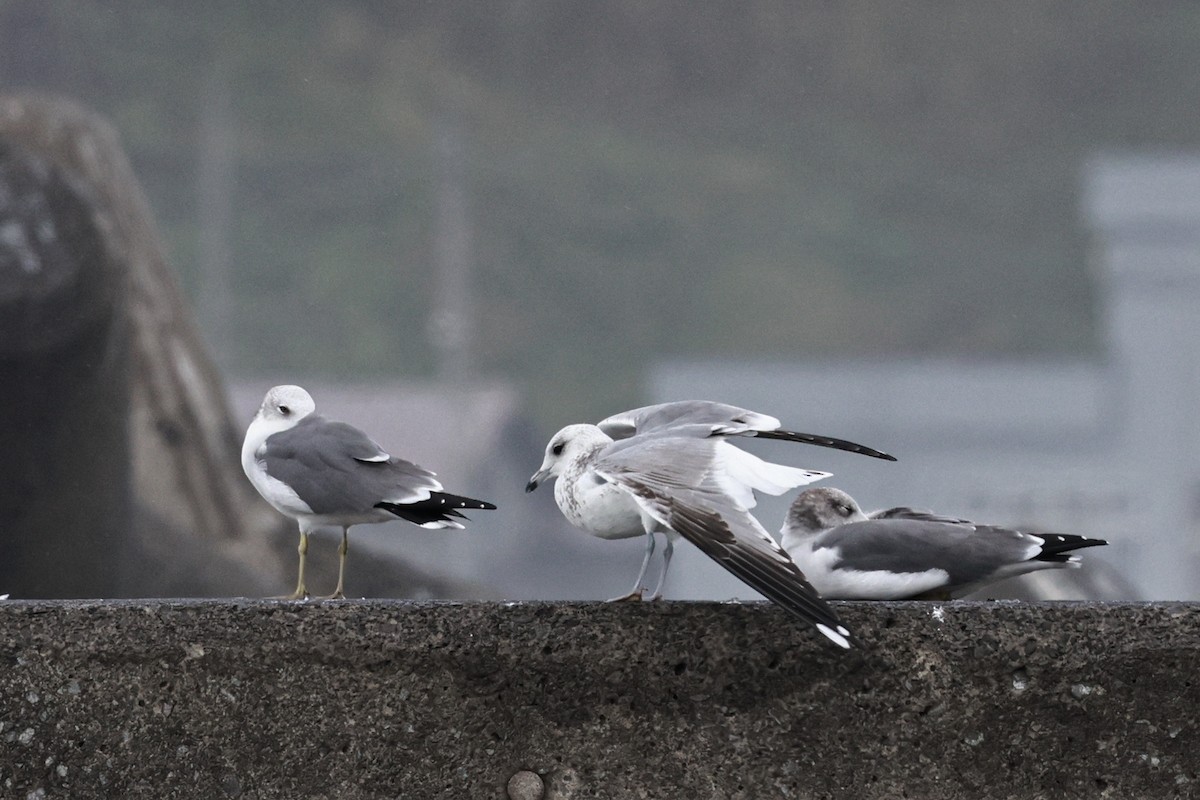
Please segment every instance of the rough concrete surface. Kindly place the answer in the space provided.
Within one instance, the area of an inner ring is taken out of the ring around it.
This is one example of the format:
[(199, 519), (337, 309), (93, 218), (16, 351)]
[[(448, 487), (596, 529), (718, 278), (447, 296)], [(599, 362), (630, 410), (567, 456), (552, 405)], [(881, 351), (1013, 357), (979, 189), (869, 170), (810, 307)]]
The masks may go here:
[[(0, 796), (8, 798), (505, 798), (516, 772), (533, 771), (545, 782), (544, 798), (879, 798), (1189, 797), (1200, 794), (1197, 665), (1200, 661), (1200, 604), (841, 603), (839, 612), (869, 646), (862, 655), (843, 654), (770, 605), (686, 603), (598, 604), (420, 604), (390, 601), (297, 604), (265, 601), (8, 602), (0, 604)], [(536, 792), (536, 781), (521, 775), (522, 798)]]

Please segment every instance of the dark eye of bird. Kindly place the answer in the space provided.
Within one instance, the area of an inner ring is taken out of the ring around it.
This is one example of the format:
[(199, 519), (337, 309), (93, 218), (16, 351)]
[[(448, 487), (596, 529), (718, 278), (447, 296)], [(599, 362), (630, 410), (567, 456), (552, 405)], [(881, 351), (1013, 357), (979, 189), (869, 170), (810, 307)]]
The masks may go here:
[(849, 516), (850, 512), (850, 506), (843, 504), (838, 504), (836, 508), (839, 513), (844, 516)]
[(285, 416), (290, 414), (290, 408), (284, 404), (279, 407), (279, 412)]
[(560, 442), (553, 446), (551, 451), (553, 455), (561, 455), (563, 451), (564, 447), (564, 443)]

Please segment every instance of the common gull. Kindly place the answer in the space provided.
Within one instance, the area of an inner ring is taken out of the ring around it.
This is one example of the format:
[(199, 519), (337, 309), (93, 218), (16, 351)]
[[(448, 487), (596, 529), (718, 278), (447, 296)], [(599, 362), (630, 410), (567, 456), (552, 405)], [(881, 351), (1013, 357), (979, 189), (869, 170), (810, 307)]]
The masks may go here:
[(646, 554), (634, 588), (624, 597), (641, 598), (643, 579), (653, 552), (655, 532), (666, 534), (663, 567), (654, 595), (659, 596), (669, 565), (675, 537), (682, 536), (755, 590), (816, 627), (818, 631), (843, 648), (851, 647), (852, 635), (815, 591), (795, 564), (748, 511), (756, 505), (755, 490), (775, 495), (825, 477), (828, 473), (768, 463), (730, 444), (724, 437), (712, 436), (707, 425), (692, 424), (658, 430), (615, 441), (595, 424), (574, 424), (561, 429), (548, 443), (542, 465), (530, 479), (525, 490), (532, 491), (544, 480), (555, 476), (555, 500), (569, 522), (599, 538), (613, 539), (646, 536)]
[(961, 596), (992, 582), (1039, 570), (1081, 567), (1081, 559), (1069, 551), (1108, 544), (1105, 540), (1066, 534), (1014, 530), (900, 506), (866, 514), (847, 492), (822, 486), (802, 491), (791, 505), (781, 532), (782, 544), (821, 595), (828, 599), (946, 599)]
[(243, 469), (255, 488), (275, 509), (298, 522), (300, 532), (298, 581), (291, 599), (306, 598), (305, 565), (309, 533), (322, 526), (342, 527), (337, 587), (329, 599), (342, 599), (349, 526), (403, 519), (425, 528), (464, 528), (462, 509), (496, 509), (493, 503), (447, 493), (431, 471), (391, 455), (362, 431), (343, 422), (331, 421), (315, 413), (315, 404), (309, 393), (299, 386), (281, 385), (269, 390), (247, 431), (241, 454)]

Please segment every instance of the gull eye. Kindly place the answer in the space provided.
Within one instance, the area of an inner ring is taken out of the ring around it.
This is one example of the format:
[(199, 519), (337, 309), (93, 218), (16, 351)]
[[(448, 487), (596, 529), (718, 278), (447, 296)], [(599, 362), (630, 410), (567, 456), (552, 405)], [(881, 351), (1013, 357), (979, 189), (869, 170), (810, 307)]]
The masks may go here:
[(282, 415), (287, 416), (291, 413), (290, 408), (286, 405), (281, 405), (277, 407), (279, 411)]
[(852, 513), (850, 508), (847, 504), (839, 503), (835, 505), (837, 512), (843, 516), (848, 516)]
[(563, 451), (564, 447), (564, 442), (555, 443), (551, 449), (552, 454), (556, 456), (561, 455)]

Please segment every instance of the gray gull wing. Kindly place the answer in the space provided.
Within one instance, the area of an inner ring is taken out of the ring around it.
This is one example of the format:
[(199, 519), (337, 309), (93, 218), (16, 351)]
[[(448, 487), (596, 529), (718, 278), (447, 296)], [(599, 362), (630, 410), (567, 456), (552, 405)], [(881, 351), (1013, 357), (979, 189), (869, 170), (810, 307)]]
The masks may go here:
[(850, 523), (833, 528), (821, 535), (815, 547), (819, 549), (834, 549), (839, 556), (832, 568), (869, 572), (916, 573), (937, 569), (947, 572), (950, 586), (964, 586), (988, 580), (1007, 567), (1032, 560), (1063, 561), (1067, 558), (1063, 553), (1073, 549), (1104, 544), (1103, 540), (1060, 534), (1032, 534), (1000, 527), (947, 522), (935, 519), (893, 518)]
[(726, 487), (731, 477), (723, 475), (722, 452), (717, 448), (731, 446), (704, 439), (667, 437), (646, 437), (619, 442), (601, 452), (592, 469), (598, 476), (614, 482), (631, 492), (641, 508), (661, 525), (681, 535), (716, 562), (764, 596), (817, 627), (819, 631), (842, 647), (849, 647), (852, 637), (825, 601), (821, 599), (795, 563), (742, 505), (735, 501)]
[(317, 414), (310, 414), (293, 427), (268, 437), (258, 455), (268, 474), (291, 487), (316, 515), (332, 515), (361, 512), (382, 503), (405, 504), (428, 499), (432, 493), (442, 489), (433, 472), (407, 461), (390, 456), (363, 432), (345, 423), (329, 421)]
[(638, 435), (685, 426), (699, 425), (708, 426), (710, 436), (746, 436), (797, 442), (846, 451), (892, 461), (897, 460), (889, 454), (843, 439), (782, 429), (780, 420), (768, 415), (724, 403), (700, 400), (684, 400), (651, 405), (615, 414), (600, 421), (597, 426), (615, 440), (626, 439)]

